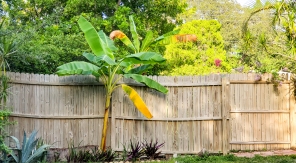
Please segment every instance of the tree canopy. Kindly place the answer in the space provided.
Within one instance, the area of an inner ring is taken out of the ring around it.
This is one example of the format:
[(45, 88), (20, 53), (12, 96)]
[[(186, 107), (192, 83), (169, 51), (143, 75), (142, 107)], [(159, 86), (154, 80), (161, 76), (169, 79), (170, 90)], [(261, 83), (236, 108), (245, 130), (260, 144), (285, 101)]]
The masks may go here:
[[(91, 51), (83, 42), (82, 34), (77, 24), (78, 17), (82, 15), (94, 25), (97, 30), (102, 30), (108, 34), (112, 31), (118, 29), (124, 32), (129, 31), (129, 22), (128, 17), (133, 14), (135, 22), (138, 26), (138, 33), (144, 37), (148, 28), (153, 31), (154, 36), (160, 35), (172, 30), (183, 21), (176, 16), (185, 10), (187, 5), (185, 0), (173, 0), (169, 1), (163, 0), (156, 1), (136, 0), (114, 0), (110, 1), (90, 0), (29, 0), (25, 1), (21, 0), (3, 0), (1, 3), (1, 20), (5, 20), (5, 24), (1, 30), (6, 32), (6, 37), (13, 40), (17, 45), (18, 49), (16, 54), (9, 59), (11, 71), (27, 72), (32, 73), (54, 73), (56, 68), (61, 64), (76, 60), (82, 60), (81, 51)], [(126, 55), (126, 49), (119, 50)]]
[(167, 65), (162, 74), (169, 75), (194, 75), (214, 73), (224, 72), (228, 72), (231, 70), (231, 66), (229, 64), (226, 60), (226, 52), (224, 49), (224, 42), (222, 37), (220, 33), (221, 25), (218, 21), (214, 20), (195, 20), (183, 24), (180, 28), (180, 34), (195, 34), (197, 37), (197, 42), (177, 42), (167, 45), (164, 57), (167, 59)]

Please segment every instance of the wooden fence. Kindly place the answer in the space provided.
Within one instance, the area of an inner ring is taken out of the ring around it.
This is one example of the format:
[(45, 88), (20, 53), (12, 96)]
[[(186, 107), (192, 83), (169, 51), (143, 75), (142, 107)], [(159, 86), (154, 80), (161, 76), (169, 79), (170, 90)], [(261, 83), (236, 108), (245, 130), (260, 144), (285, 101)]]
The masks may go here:
[[(167, 87), (170, 92), (166, 95), (129, 80), (119, 81), (132, 85), (143, 98), (154, 117), (150, 120), (145, 119), (137, 110), (120, 88), (115, 91), (112, 98), (112, 107), (109, 122), (107, 145), (118, 151), (123, 151), (123, 145), (130, 141), (157, 140), (166, 144), (162, 149), (162, 153), (197, 153), (204, 148), (211, 152), (226, 152), (232, 149), (239, 150), (255, 150), (289, 148), (296, 145), (295, 140), (295, 117), (294, 98), (291, 90), (292, 86), (288, 81), (277, 87), (265, 81), (271, 76), (264, 76), (262, 81), (254, 82), (255, 74), (218, 74), (206, 76), (171, 77), (150, 77)], [(10, 134), (22, 139), (24, 130), (30, 132), (34, 129), (39, 130), (38, 135), (47, 142), (58, 148), (68, 148), (68, 141), (74, 141), (75, 145), (85, 146), (90, 145), (96, 145), (100, 144), (102, 124), (104, 112), (104, 97), (105, 91), (103, 85), (90, 76), (78, 76), (60, 77), (53, 75), (46, 75), (10, 73), (11, 81), (10, 93), (7, 104), (14, 110), (11, 119), (19, 123), (9, 129)]]

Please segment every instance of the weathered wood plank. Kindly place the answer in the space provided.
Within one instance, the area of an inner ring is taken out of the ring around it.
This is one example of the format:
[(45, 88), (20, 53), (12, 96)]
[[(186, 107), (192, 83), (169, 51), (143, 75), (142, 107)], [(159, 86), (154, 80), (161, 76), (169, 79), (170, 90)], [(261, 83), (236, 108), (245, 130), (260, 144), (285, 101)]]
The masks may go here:
[(229, 97), (228, 99), (230, 93), (229, 86), (229, 80), (225, 78), (223, 78), (222, 81), (222, 119), (223, 117), (222, 122), (223, 142), (222, 150), (223, 154), (227, 154), (227, 153), (229, 149), (229, 134), (228, 136), (229, 128), (227, 123), (227, 119), (229, 118), (230, 105), (229, 107)]
[(290, 139), (291, 141), (290, 146), (291, 148), (295, 148), (296, 146), (296, 120), (295, 107), (296, 107), (295, 103), (295, 99), (293, 95), (294, 93), (292, 88), (295, 87), (291, 84), (290, 83), (289, 94), (290, 98), (289, 99), (289, 110), (290, 112), (289, 117), (290, 133)]

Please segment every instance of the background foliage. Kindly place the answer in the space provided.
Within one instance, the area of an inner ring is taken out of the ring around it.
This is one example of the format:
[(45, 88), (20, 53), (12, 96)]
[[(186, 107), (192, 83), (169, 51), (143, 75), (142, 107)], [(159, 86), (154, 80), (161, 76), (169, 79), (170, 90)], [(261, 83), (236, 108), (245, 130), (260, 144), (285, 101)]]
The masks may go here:
[[(10, 66), (10, 71), (51, 74), (55, 72), (57, 67), (65, 63), (77, 60), (83, 60), (82, 52), (91, 50), (82, 42), (83, 38), (77, 24), (78, 16), (82, 15), (88, 19), (94, 25), (97, 30), (102, 30), (108, 34), (114, 30), (119, 29), (127, 34), (129, 29), (128, 22), (128, 15), (134, 15), (135, 24), (137, 24), (139, 35), (143, 37), (148, 30), (152, 30), (155, 37), (179, 27), (184, 23), (196, 20), (217, 20), (221, 25), (219, 32), (223, 39), (221, 46), (223, 46), (224, 52), (220, 51), (214, 53), (224, 53), (225, 57), (219, 70), (215, 67), (210, 68), (213, 63), (212, 58), (206, 61), (207, 65), (200, 73), (196, 70), (200, 68), (191, 69), (191, 67), (196, 67), (198, 63), (204, 63), (204, 59), (198, 57), (194, 60), (195, 65), (190, 65), (193, 61), (180, 61), (179, 65), (183, 67), (178, 70), (173, 70), (176, 62), (170, 62), (166, 68), (156, 65), (148, 74), (152, 75), (159, 74), (162, 70), (164, 74), (178, 75), (191, 74), (198, 74), (222, 72), (230, 72), (231, 70), (243, 67), (242, 72), (258, 72), (262, 73), (266, 72), (277, 71), (285, 67), (291, 70), (295, 70), (295, 64), (288, 58), (283, 58), (280, 54), (285, 54), (290, 51), (287, 45), (288, 37), (284, 31), (285, 24), (277, 24), (277, 29), (273, 24), (273, 14), (275, 10), (265, 10), (252, 17), (249, 22), (249, 35), (242, 35), (242, 27), (244, 22), (250, 15), (254, 11), (271, 4), (275, 4), (275, 0), (269, 0), (263, 1), (257, 0), (254, 5), (246, 7), (241, 6), (234, 0), (173, 0), (169, 1), (163, 0), (156, 1), (136, 0), (111, 0), (107, 1), (93, 0), (88, 1), (84, 0), (0, 0), (0, 23), (4, 22), (0, 32), (1, 37), (7, 42), (12, 42), (16, 52), (6, 58)], [(194, 54), (188, 54), (194, 50), (189, 48), (196, 48), (194, 44), (188, 43), (184, 48), (182, 54), (191, 59)], [(152, 49), (164, 55), (166, 50), (165, 47), (155, 46)], [(120, 46), (120, 50), (121, 55), (125, 55), (129, 53), (125, 47)], [(201, 43), (205, 36), (201, 35), (198, 39)], [(122, 43), (117, 40), (116, 44), (121, 45)], [(293, 19), (295, 24), (295, 11)], [(171, 50), (167, 49), (166, 55)], [(182, 48), (179, 45), (179, 53)]]
[[(164, 56), (167, 60), (167, 66), (162, 74), (169, 75), (193, 75), (215, 73), (224, 72), (228, 72), (232, 69), (228, 62), (226, 62), (226, 52), (224, 49), (224, 44), (223, 39), (220, 33), (221, 24), (215, 20), (194, 20), (184, 24), (180, 28), (180, 34), (195, 34), (198, 38), (197, 42), (180, 42), (172, 43), (166, 47), (165, 55)], [(222, 65), (215, 65), (215, 60), (220, 60)]]
[[(166, 33), (182, 22), (176, 15), (184, 11), (187, 5), (185, 0), (173, 0), (169, 1), (163, 0), (157, 1), (135, 0), (112, 0), (108, 1), (92, 0), (88, 1), (84, 0), (29, 0), (25, 1), (21, 0), (3, 0), (0, 7), (1, 17), (0, 22), (5, 20), (4, 28), (2, 29), (3, 36), (13, 40), (17, 46), (17, 53), (9, 58), (10, 70), (18, 72), (40, 73), (53, 74), (58, 66), (71, 61), (78, 60), (82, 60), (82, 52), (91, 50), (82, 42), (83, 38), (77, 24), (78, 16), (82, 15), (88, 19), (95, 26), (97, 30), (102, 30), (108, 34), (112, 31), (119, 29), (126, 33), (129, 29), (129, 15), (133, 15), (138, 28), (138, 32), (141, 36), (145, 36), (147, 29), (151, 29), (156, 36)], [(123, 54), (128, 53), (124, 47), (119, 50)]]

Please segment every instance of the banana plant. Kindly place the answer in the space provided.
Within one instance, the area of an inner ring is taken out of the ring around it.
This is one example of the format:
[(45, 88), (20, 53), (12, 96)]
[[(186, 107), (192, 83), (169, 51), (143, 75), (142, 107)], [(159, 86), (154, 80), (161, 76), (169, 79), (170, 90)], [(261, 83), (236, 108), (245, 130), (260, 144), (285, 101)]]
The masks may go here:
[[(143, 100), (133, 88), (125, 84), (117, 84), (123, 78), (130, 78), (147, 86), (165, 94), (169, 91), (166, 88), (157, 82), (141, 74), (147, 70), (149, 66), (158, 63), (162, 63), (166, 61), (160, 54), (150, 51), (146, 51), (151, 43), (155, 41), (155, 40), (151, 38), (151, 34), (148, 34), (142, 43), (140, 43), (132, 17), (130, 19), (133, 42), (122, 32), (115, 37), (124, 38), (124, 42), (128, 42), (127, 46), (134, 49), (133, 54), (127, 55), (119, 59), (116, 58), (117, 50), (113, 40), (111, 39), (102, 31), (97, 32), (90, 22), (87, 21), (84, 17), (80, 16), (78, 23), (85, 36), (86, 40), (92, 51), (92, 53), (83, 53), (83, 56), (90, 62), (78, 61), (71, 62), (60, 66), (56, 69), (59, 76), (72, 75), (91, 75), (95, 76), (97, 80), (101, 80), (104, 83), (106, 92), (105, 101), (105, 109), (100, 149), (105, 152), (106, 146), (106, 138), (108, 123), (108, 118), (112, 94), (116, 88), (121, 87), (125, 93), (129, 95), (129, 97), (136, 107), (145, 117), (149, 119), (153, 117)], [(167, 37), (162, 35), (162, 38), (158, 38), (158, 40), (162, 40)], [(141, 66), (134, 66), (139, 65)]]

